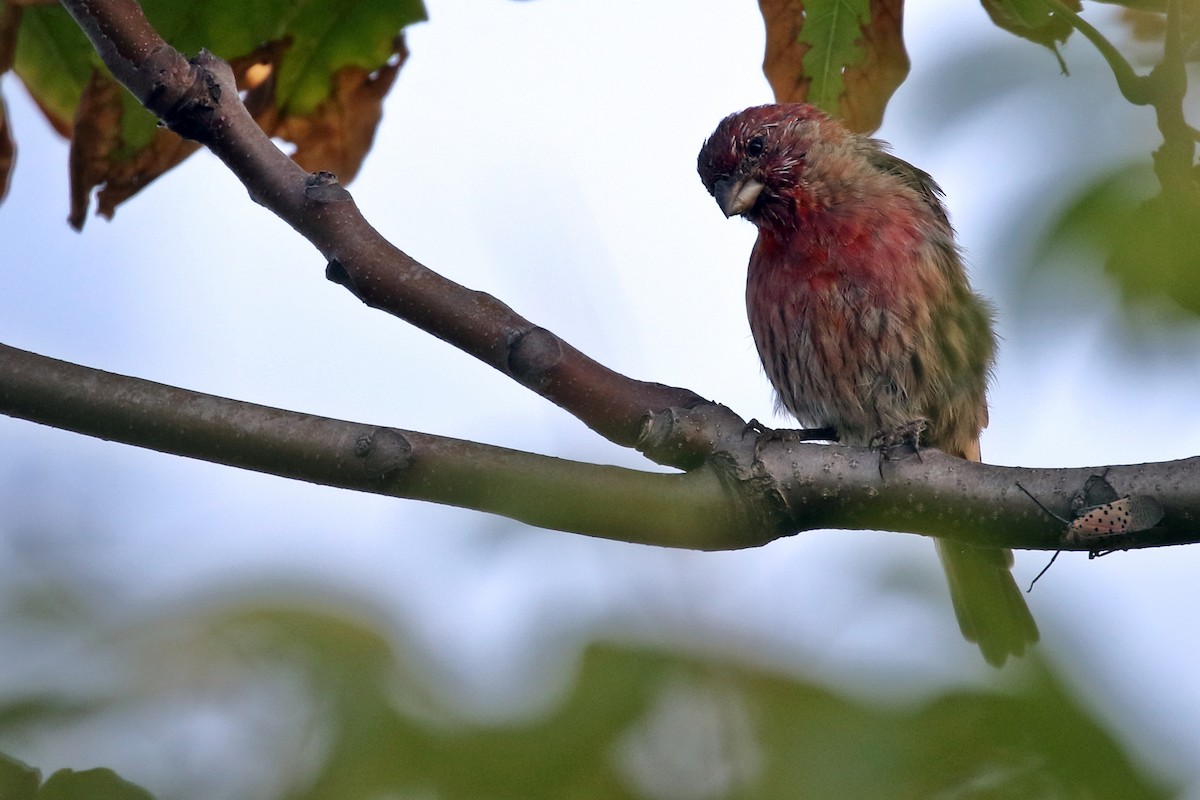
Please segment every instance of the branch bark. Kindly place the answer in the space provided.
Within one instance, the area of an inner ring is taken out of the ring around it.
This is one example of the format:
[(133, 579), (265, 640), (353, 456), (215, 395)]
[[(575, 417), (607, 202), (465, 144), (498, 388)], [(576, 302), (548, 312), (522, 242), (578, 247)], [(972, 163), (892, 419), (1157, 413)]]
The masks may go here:
[[(500, 514), (536, 526), (637, 543), (722, 551), (755, 546), (801, 531), (824, 528), (885, 529), (946, 537), (972, 543), (1035, 549), (1103, 550), (1168, 545), (1200, 540), (1200, 459), (1112, 468), (1040, 469), (1000, 467), (964, 461), (933, 450), (882, 464), (876, 451), (835, 445), (794, 444), (773, 432), (758, 433), (722, 406), (669, 410), (644, 418), (641, 439), (688, 440), (713, 427), (730, 427), (735, 431), (705, 464), (684, 474), (661, 474), (576, 462), (411, 431), (341, 421), (212, 396), (80, 366), (0, 345), (0, 413), (100, 438), (326, 485), (446, 504)], [(1118, 537), (1071, 541), (1060, 522), (1050, 518), (1015, 487), (1018, 481), (1055, 512), (1069, 518), (1071, 497), (1092, 474), (1102, 473), (1124, 493), (1153, 495), (1168, 510), (1163, 526)]]
[(1070, 499), (1098, 469), (1020, 469), (969, 463), (934, 451), (880, 464), (878, 453), (859, 448), (804, 444), (747, 426), (735, 413), (683, 389), (631, 379), (606, 368), (490, 296), (464, 288), (432, 272), (380, 237), (331, 174), (307, 175), (269, 141), (241, 104), (228, 67), (205, 52), (189, 62), (157, 36), (133, 0), (62, 0), (116, 77), (171, 128), (208, 146), (241, 179), (253, 198), (293, 226), (327, 258), (327, 275), (368, 304), (394, 314), (479, 358), (560, 406), (615, 443), (636, 447), (657, 462), (689, 470), (686, 474), (666, 475), (573, 462), (424, 434), (321, 418), (206, 395), (103, 372), (0, 346), (0, 412), (102, 438), (314, 482), (489, 511), (543, 527), (654, 545), (734, 550), (813, 528), (883, 528), (997, 546), (1094, 551), (1192, 542), (1200, 539), (1200, 458), (1170, 463), (1107, 468), (1107, 480), (1122, 493), (1151, 495), (1166, 509), (1161, 525), (1105, 538), (1071, 536), (1017, 488), (1018, 481), (1052, 511), (1070, 518)]
[(765, 520), (757, 519), (735, 491), (723, 491), (716, 469), (698, 469), (686, 474), (662, 474), (576, 462), (445, 437), (326, 418), (232, 400), (93, 369), (0, 345), (0, 413), (108, 440), (325, 485), (489, 511), (541, 527), (648, 544), (695, 548), (728, 549), (762, 543)]

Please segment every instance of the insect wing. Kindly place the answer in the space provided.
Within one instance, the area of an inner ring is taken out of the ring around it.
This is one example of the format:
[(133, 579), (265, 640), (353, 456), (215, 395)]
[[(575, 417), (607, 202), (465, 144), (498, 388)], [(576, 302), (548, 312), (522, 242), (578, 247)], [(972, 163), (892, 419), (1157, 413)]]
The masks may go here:
[(1083, 510), (1068, 526), (1068, 536), (1081, 539), (1117, 534), (1131, 533), (1154, 527), (1162, 518), (1164, 513), (1160, 504), (1151, 497), (1143, 495), (1132, 495)]
[(1154, 527), (1161, 521), (1165, 514), (1161, 504), (1152, 497), (1144, 495), (1132, 495), (1123, 499), (1129, 503), (1130, 532), (1146, 530)]

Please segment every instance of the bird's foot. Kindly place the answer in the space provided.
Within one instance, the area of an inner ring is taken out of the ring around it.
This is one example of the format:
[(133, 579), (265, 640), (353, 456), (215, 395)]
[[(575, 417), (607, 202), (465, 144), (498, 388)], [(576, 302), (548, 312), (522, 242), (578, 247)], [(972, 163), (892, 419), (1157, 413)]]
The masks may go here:
[(757, 437), (755, 448), (755, 458), (757, 459), (762, 447), (776, 442), (786, 445), (814, 441), (827, 441), (834, 442), (838, 440), (838, 433), (834, 427), (802, 429), (773, 429), (766, 426), (756, 419), (752, 419), (747, 423), (742, 436), (753, 435)]
[(910, 454), (916, 455), (921, 461), (920, 438), (927, 426), (927, 421), (923, 419), (916, 419), (893, 428), (879, 431), (870, 440), (871, 447), (878, 447), (880, 452), (879, 467), (880, 475), (882, 479), (884, 462), (898, 460)]
[(746, 425), (742, 436), (754, 434), (764, 443), (779, 441), (787, 444), (814, 441), (825, 441), (836, 442), (838, 438), (837, 430), (832, 427), (797, 429), (774, 429), (768, 427), (756, 419), (751, 419)]

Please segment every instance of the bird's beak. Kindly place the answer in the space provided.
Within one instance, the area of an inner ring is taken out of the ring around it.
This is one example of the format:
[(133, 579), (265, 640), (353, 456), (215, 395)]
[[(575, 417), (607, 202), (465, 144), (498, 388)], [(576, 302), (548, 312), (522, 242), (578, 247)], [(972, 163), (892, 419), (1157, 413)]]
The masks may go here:
[(714, 196), (719, 206), (727, 218), (736, 215), (744, 214), (753, 207), (764, 187), (763, 183), (752, 178), (736, 179), (731, 178), (717, 181), (714, 188)]

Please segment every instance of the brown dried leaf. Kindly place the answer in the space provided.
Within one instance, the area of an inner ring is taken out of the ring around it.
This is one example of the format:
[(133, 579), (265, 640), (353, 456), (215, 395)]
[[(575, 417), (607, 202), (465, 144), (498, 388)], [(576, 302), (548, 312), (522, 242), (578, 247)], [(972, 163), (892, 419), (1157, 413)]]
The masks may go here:
[[(380, 69), (372, 72), (356, 67), (343, 68), (334, 75), (331, 95), (310, 114), (305, 116), (281, 115), (275, 105), (273, 75), (290, 43), (287, 39), (265, 44), (254, 52), (230, 62), (249, 111), (267, 134), (293, 143), (296, 147), (293, 157), (305, 170), (335, 172), (345, 184), (354, 178), (368, 152), (382, 114), (382, 104), (408, 54), (401, 36), (397, 38), (393, 57)], [(71, 136), (71, 224), (79, 230), (85, 221), (91, 189), (102, 186), (98, 196), (98, 214), (111, 219), (117, 206), (200, 147), (163, 128), (156, 130), (150, 144), (121, 160), (121, 105), (118, 85), (104, 74), (96, 74), (84, 93)]]
[(3, 1), (0, 5), (0, 76), (12, 68), (16, 47), (17, 36), (22, 16), (22, 8)]
[[(121, 88), (105, 73), (96, 73), (86, 89), (77, 112), (75, 127), (69, 133), (71, 141), (71, 213), (68, 221), (78, 230), (84, 225), (92, 188), (103, 186), (97, 195), (98, 214), (106, 218), (112, 218), (118, 205), (131, 197), (155, 179), (181, 162), (198, 149), (199, 145), (163, 128), (156, 129), (150, 142), (131, 155), (120, 159), (122, 144), (122, 121)], [(246, 74), (257, 65), (274, 63), (286, 49), (286, 42), (266, 44), (254, 52), (231, 62), (241, 89)]]
[[(17, 32), (21, 17), (21, 9), (3, 2), (0, 6), (0, 75), (9, 71), (12, 66), (16, 43)], [(0, 96), (0, 203), (6, 196), (10, 185), (16, 150), (8, 120), (6, 104)]]
[(122, 94), (125, 90), (105, 72), (97, 70), (86, 87), (80, 101), (70, 139), (69, 169), (71, 202), (68, 221), (78, 231), (85, 223), (92, 189), (102, 187), (97, 197), (99, 214), (110, 219), (117, 206), (167, 170), (179, 163), (199, 147), (196, 143), (185, 140), (165, 129), (156, 130), (150, 143), (130, 156), (122, 158)]
[(805, 76), (803, 68), (803, 58), (809, 49), (808, 45), (800, 41), (799, 34), (804, 22), (804, 0), (758, 0), (766, 29), (766, 39), (763, 72), (772, 88), (777, 102), (802, 102), (806, 100), (811, 79)]
[(111, 162), (114, 151), (120, 146), (122, 109), (120, 99), (121, 86), (105, 72), (94, 70), (88, 83), (85, 87), (77, 108), (72, 132), (69, 157), (70, 203), (69, 223), (77, 230), (81, 230), (85, 221), (92, 189), (106, 182), (111, 171)]
[[(909, 61), (902, 37), (903, 0), (870, 0), (868, 21), (860, 25), (860, 33), (851, 52), (841, 51), (829, 54), (840, 67), (842, 86), (837, 96), (836, 107), (824, 109), (841, 118), (853, 130), (870, 133), (880, 126), (887, 101), (909, 73)], [(838, 77), (807, 75), (803, 61), (813, 46), (804, 40), (803, 33), (806, 16), (806, 0), (758, 0), (766, 27), (766, 50), (763, 69), (778, 102), (802, 102), (808, 100), (814, 77)]]
[(8, 123), (7, 108), (2, 98), (0, 98), (0, 203), (6, 196), (10, 185), (16, 152), (15, 143), (11, 135), (11, 131)]
[(73, 120), (67, 118), (58, 114), (36, 97), (30, 97), (42, 113), (45, 119), (58, 134), (65, 139), (70, 139), (73, 131)]
[(200, 147), (195, 141), (186, 140), (163, 127), (155, 131), (152, 141), (129, 159), (111, 161), (104, 185), (97, 196), (97, 214), (111, 220), (117, 206), (135, 194), (155, 179), (183, 161)]
[[(274, 102), (264, 97), (247, 98), (248, 106), (255, 110), (255, 118), (267, 134), (293, 143), (296, 148), (292, 158), (302, 167), (310, 172), (323, 171), (335, 173), (344, 184), (355, 177), (371, 145), (382, 114), (382, 104), (408, 54), (403, 37), (397, 36), (392, 58), (381, 68), (372, 72), (359, 67), (345, 67), (334, 73), (331, 95), (307, 116), (281, 115)], [(250, 94), (272, 93), (274, 84), (269, 79)]]
[[(131, 197), (152, 181), (183, 161), (200, 147), (196, 142), (186, 140), (164, 128), (158, 128), (148, 145), (137, 151), (132, 158), (110, 161), (104, 187), (98, 194), (98, 214), (106, 218), (112, 218), (118, 205)], [(257, 83), (253, 78), (261, 68), (270, 73), (287, 49), (288, 41), (265, 43), (253, 52), (231, 61), (230, 65), (240, 90), (252, 89)]]
[(909, 74), (910, 62), (903, 42), (903, 0), (871, 0), (871, 21), (863, 27), (863, 43), (865, 58), (861, 64), (847, 67), (844, 73), (846, 91), (841, 100), (841, 116), (852, 129), (861, 132), (873, 132), (879, 128), (888, 101)]

